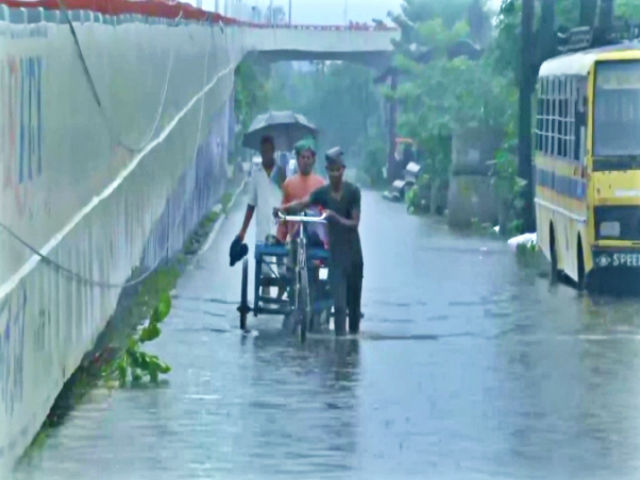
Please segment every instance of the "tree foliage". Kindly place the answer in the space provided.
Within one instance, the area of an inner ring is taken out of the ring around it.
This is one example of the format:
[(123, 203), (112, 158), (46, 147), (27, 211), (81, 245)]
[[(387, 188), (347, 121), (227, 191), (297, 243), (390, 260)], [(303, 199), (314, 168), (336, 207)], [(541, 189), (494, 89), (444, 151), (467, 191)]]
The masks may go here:
[[(472, 1), (458, 1), (447, 3), (428, 0), (413, 0), (405, 5), (404, 11), (413, 25), (414, 34), (412, 39), (429, 52), (429, 62), (424, 62), (419, 58), (412, 58), (402, 46), (398, 47), (394, 63), (402, 74), (402, 82), (397, 91), (397, 97), (401, 106), (399, 125), (401, 135), (414, 138), (423, 154), (423, 161), (427, 174), (441, 179), (448, 175), (451, 161), (451, 137), (454, 132), (470, 128), (481, 127), (505, 129), (515, 116), (515, 91), (509, 77), (496, 74), (490, 58), (486, 57), (476, 62), (464, 56), (450, 58), (448, 54), (452, 45), (461, 40), (471, 40), (468, 19)], [(428, 15), (429, 20), (423, 20)]]
[[(402, 40), (396, 44), (394, 64), (401, 73), (401, 83), (396, 94), (401, 106), (399, 125), (400, 134), (416, 139), (421, 151), (426, 174), (433, 178), (442, 178), (448, 175), (451, 161), (451, 136), (454, 132), (479, 126), (504, 132), (504, 145), (496, 153), (492, 171), (494, 187), (510, 217), (519, 209), (517, 198), (524, 184), (516, 177), (517, 87), (520, 73), (521, 25), (522, 0), (502, 0), (497, 14), (493, 20), (493, 34), (490, 42), (484, 43), (484, 55), (477, 62), (463, 56), (451, 58), (449, 48), (461, 39), (479, 43), (478, 25), (486, 25), (487, 14), (481, 15), (485, 2), (478, 0), (405, 0), (402, 10), (403, 15), (394, 19), (403, 29)], [(579, 24), (579, 3), (575, 0), (556, 0), (554, 28), (571, 29)], [(640, 21), (640, 2), (636, 0), (615, 0), (616, 16), (635, 21)], [(536, 35), (540, 36), (541, 2), (536, 2), (535, 21)]]
[(382, 110), (382, 99), (373, 82), (375, 72), (365, 67), (354, 64), (339, 62), (317, 62), (310, 64), (293, 66), (289, 64), (278, 64), (272, 68), (272, 104), (274, 108), (294, 110), (303, 114), (319, 128), (318, 150), (323, 151), (335, 145), (342, 146), (351, 165), (358, 167), (374, 183), (379, 182), (382, 166), (386, 158), (382, 132), (383, 119)]
[(628, 20), (632, 22), (640, 22), (640, 2), (637, 0), (616, 0), (615, 5), (615, 15), (620, 18)]
[(246, 130), (255, 116), (267, 110), (269, 106), (269, 89), (268, 76), (262, 71), (248, 60), (240, 63), (236, 69), (235, 76), (235, 94), (234, 103), (235, 113), (237, 117), (238, 123), (243, 130)]
[(403, 15), (410, 21), (415, 24), (437, 19), (441, 21), (447, 28), (450, 28), (460, 21), (464, 14), (470, 6), (472, 2), (469, 0), (450, 0), (446, 1), (436, 0), (405, 0), (402, 9)]
[[(516, 82), (519, 76), (521, 43), (520, 38), (520, 21), (522, 0), (502, 0), (496, 20), (496, 27), (495, 38), (490, 48), (497, 71), (508, 73)], [(579, 0), (555, 0), (555, 23), (554, 28), (567, 30), (579, 26)], [(633, 22), (640, 22), (640, 2), (636, 0), (614, 0), (615, 15), (618, 19)], [(540, 2), (536, 2), (536, 11), (535, 28), (540, 27)]]
[(239, 140), (257, 114), (267, 110), (291, 110), (304, 115), (319, 128), (318, 152), (339, 144), (345, 150), (350, 166), (356, 167), (373, 183), (379, 183), (382, 175), (382, 168), (386, 160), (386, 150), (383, 133), (383, 100), (379, 91), (373, 83), (375, 72), (363, 66), (342, 62), (315, 62), (279, 63), (266, 67), (260, 67), (249, 58), (239, 66), (236, 72), (235, 109), (240, 131), (236, 139), (239, 147)]

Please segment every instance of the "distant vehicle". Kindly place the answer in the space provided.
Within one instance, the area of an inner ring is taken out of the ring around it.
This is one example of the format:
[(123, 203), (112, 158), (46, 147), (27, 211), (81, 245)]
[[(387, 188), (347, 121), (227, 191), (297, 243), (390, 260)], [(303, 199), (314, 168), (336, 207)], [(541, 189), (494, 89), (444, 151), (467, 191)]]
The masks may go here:
[(417, 178), (420, 172), (421, 167), (413, 161), (413, 155), (409, 158), (408, 152), (412, 152), (415, 147), (415, 143), (411, 138), (396, 137), (394, 151), (394, 156), (397, 163), (395, 168), (396, 172), (390, 189), (382, 195), (383, 197), (392, 201), (400, 201), (404, 200), (405, 195), (410, 188), (416, 184)]
[(537, 120), (535, 132), (535, 201), (538, 245), (550, 262), (552, 279), (561, 271), (577, 283), (579, 288), (595, 286), (595, 279), (605, 275), (607, 279), (620, 276), (623, 272), (640, 273), (640, 134), (640, 44), (636, 43), (563, 55), (546, 61), (541, 67), (538, 81)]

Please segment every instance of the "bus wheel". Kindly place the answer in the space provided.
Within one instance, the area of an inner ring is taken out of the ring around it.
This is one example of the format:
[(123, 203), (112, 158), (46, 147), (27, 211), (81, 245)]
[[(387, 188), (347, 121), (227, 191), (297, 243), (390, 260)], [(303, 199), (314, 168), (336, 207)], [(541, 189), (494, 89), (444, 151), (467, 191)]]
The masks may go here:
[(586, 281), (583, 250), (581, 240), (579, 237), (578, 241), (577, 256), (578, 254), (577, 263), (578, 268), (577, 277), (577, 287), (578, 291), (585, 291)]
[(558, 281), (558, 263), (556, 247), (554, 228), (551, 225), (550, 230), (550, 243), (549, 247), (550, 251), (550, 280), (553, 285)]

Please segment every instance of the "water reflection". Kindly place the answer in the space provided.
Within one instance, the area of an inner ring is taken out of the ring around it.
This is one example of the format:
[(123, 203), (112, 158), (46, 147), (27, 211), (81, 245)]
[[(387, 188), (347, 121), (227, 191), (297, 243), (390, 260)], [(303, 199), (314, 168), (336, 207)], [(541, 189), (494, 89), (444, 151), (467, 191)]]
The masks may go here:
[(359, 375), (359, 343), (357, 339), (335, 339), (330, 334), (318, 336), (311, 335), (304, 346), (297, 345), (297, 339), (288, 337), (278, 330), (261, 332), (254, 340), (251, 350), (252, 364), (250, 384), (256, 395), (250, 394), (251, 419), (246, 426), (254, 432), (249, 439), (249, 451), (270, 463), (265, 457), (270, 457), (274, 460), (273, 471), (279, 473), (310, 475), (321, 471), (325, 474), (349, 470), (357, 449), (358, 414), (357, 384)]

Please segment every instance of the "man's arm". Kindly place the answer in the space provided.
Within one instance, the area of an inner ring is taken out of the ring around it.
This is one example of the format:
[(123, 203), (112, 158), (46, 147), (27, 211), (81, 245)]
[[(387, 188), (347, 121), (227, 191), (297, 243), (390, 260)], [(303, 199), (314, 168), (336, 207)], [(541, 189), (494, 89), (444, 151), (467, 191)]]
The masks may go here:
[(274, 215), (276, 215), (280, 212), (287, 214), (292, 214), (299, 213), (309, 207), (310, 203), (310, 197), (305, 198), (305, 199), (288, 203), (279, 207), (274, 208)]
[(254, 205), (248, 204), (242, 226), (238, 236), (240, 239), (240, 241), (244, 241), (245, 236), (253, 216), (255, 209)]
[(350, 210), (351, 214), (351, 218), (346, 218), (339, 215), (333, 211), (327, 211), (327, 217), (336, 221), (346, 227), (358, 229), (359, 225), (360, 219), (360, 214), (361, 196), (360, 191), (357, 187), (353, 192), (353, 196), (351, 200), (351, 206)]
[(352, 209), (352, 218), (348, 219), (339, 215), (335, 212), (330, 210), (326, 211), (327, 218), (332, 219), (336, 221), (344, 226), (357, 229), (359, 225), (360, 217), (360, 209)]
[(274, 209), (274, 216), (276, 216), (281, 212), (287, 214), (295, 214), (301, 212), (307, 208), (312, 205), (317, 205), (321, 206), (324, 205), (322, 194), (321, 195), (322, 187), (315, 190), (303, 200), (295, 201), (286, 204), (279, 208)]
[[(277, 227), (276, 236), (282, 243), (286, 242), (288, 234), (288, 227), (286, 222), (279, 221)], [(281, 205), (287, 205), (291, 200), (291, 195), (289, 191), (289, 187), (290, 183), (288, 179), (284, 183), (282, 189), (283, 196), (282, 200)]]
[(248, 204), (246, 210), (245, 215), (242, 226), (239, 232), (237, 236), (243, 243), (247, 231), (255, 211), (255, 207), (258, 201), (257, 186), (255, 175), (258, 173), (254, 170), (251, 177), (249, 183), (249, 187)]

